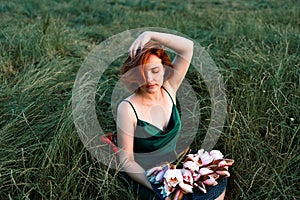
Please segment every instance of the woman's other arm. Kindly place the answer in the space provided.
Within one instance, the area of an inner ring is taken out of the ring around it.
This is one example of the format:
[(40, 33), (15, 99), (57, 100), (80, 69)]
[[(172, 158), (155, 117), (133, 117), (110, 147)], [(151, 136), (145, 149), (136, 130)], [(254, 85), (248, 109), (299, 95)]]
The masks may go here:
[(132, 109), (130, 105), (126, 102), (121, 102), (118, 107), (117, 116), (118, 139), (118, 145), (120, 148), (119, 154), (120, 162), (122, 165), (122, 170), (126, 172), (130, 178), (152, 190), (152, 187), (145, 174), (145, 170), (134, 160), (133, 144), (134, 138), (134, 128), (136, 123), (136, 119)]

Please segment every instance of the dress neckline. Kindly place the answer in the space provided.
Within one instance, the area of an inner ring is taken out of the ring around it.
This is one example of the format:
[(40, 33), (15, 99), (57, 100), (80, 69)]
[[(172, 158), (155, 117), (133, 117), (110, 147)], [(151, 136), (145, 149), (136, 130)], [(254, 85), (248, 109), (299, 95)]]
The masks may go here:
[(137, 125), (142, 122), (146, 124), (147, 125), (149, 125), (162, 132), (163, 133), (166, 131), (169, 126), (169, 125), (174, 113), (174, 108), (176, 108), (176, 106), (172, 97), (168, 91), (162, 86), (162, 89), (167, 93), (170, 98), (172, 102), (172, 108), (170, 117), (167, 125), (164, 130), (154, 125), (149, 122), (146, 121), (139, 118), (135, 109), (132, 103), (128, 100), (124, 99), (123, 101), (125, 101), (129, 103), (133, 110), (135, 114), (137, 121)]
[(173, 102), (171, 114), (169, 119), (167, 125), (164, 130), (149, 122), (141, 119), (137, 118), (137, 124), (138, 126), (139, 122), (141, 122), (153, 127), (162, 132), (165, 132), (168, 128), (170, 125), (171, 120), (173, 116), (175, 107), (176, 107), (174, 103)]

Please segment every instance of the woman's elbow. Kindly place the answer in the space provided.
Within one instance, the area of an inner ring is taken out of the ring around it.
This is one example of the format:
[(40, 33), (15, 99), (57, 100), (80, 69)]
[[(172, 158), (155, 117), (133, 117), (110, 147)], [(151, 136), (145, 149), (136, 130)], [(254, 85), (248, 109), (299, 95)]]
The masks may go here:
[(126, 171), (126, 170), (130, 169), (134, 162), (135, 162), (133, 158), (125, 156), (120, 155), (119, 158), (121, 169)]

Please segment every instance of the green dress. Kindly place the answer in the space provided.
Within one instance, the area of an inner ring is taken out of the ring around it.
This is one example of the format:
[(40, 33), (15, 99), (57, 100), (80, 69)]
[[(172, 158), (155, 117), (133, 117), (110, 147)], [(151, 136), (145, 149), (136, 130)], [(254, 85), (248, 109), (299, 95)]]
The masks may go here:
[(150, 123), (139, 119), (136, 111), (134, 107), (130, 101), (124, 100), (130, 104), (136, 116), (137, 120), (137, 124), (134, 135), (134, 151), (135, 161), (141, 165), (144, 169), (148, 169), (152, 167), (156, 166), (164, 162), (170, 162), (176, 160), (176, 153), (175, 153), (177, 141), (181, 127), (181, 123), (180, 116), (179, 112), (171, 96), (167, 90), (163, 88), (167, 93), (171, 99), (173, 104), (170, 118), (166, 128), (162, 130)]
[[(135, 113), (137, 120), (137, 126), (135, 131), (134, 142), (134, 153), (135, 161), (141, 165), (145, 170), (158, 165), (164, 162), (170, 162), (176, 160), (176, 145), (181, 126), (180, 114), (171, 96), (167, 90), (161, 87), (166, 91), (170, 97), (173, 104), (171, 116), (167, 126), (165, 130), (160, 129), (148, 122), (139, 119), (136, 111), (134, 107), (130, 101), (124, 100), (128, 102), (131, 106)], [(131, 189), (135, 196), (142, 200), (159, 200), (159, 199), (154, 192), (132, 180), (125, 172), (121, 172), (121, 180), (125, 183), (127, 187)], [(197, 190), (193, 193), (188, 194), (184, 196), (183, 200), (199, 200), (201, 199), (212, 200), (216, 198), (223, 192), (226, 187), (227, 183), (227, 179), (225, 178), (220, 180), (218, 185), (208, 188), (208, 192), (209, 193), (205, 194)]]

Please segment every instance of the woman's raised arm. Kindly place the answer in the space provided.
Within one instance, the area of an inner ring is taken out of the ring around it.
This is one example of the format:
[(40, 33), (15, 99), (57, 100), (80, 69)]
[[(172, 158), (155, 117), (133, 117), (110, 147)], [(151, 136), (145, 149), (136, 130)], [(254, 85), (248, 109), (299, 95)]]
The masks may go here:
[(143, 48), (145, 44), (151, 40), (154, 40), (171, 49), (175, 51), (176, 55), (172, 63), (174, 67), (174, 71), (171, 74), (167, 81), (170, 86), (174, 92), (176, 92), (185, 76), (188, 70), (193, 54), (193, 41), (183, 37), (171, 34), (150, 31), (146, 31), (141, 34), (133, 43), (129, 49), (131, 57), (135, 56), (136, 53), (139, 48)]

